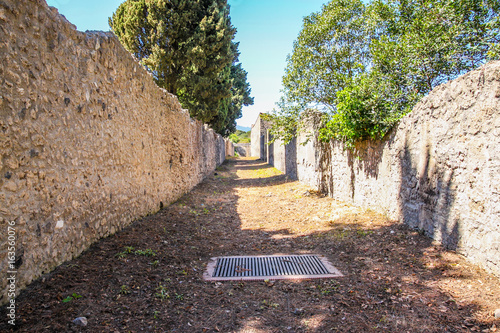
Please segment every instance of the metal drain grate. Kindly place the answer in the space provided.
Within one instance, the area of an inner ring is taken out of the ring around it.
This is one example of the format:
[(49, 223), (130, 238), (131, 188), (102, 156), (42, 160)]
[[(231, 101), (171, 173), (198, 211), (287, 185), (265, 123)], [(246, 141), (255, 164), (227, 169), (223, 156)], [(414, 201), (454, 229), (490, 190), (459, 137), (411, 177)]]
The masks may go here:
[(283, 279), (304, 279), (327, 278), (338, 277), (343, 276), (336, 268), (323, 257), (315, 254), (308, 254), (306, 255), (285, 255), (263, 256), (243, 256), (221, 257), (212, 258), (204, 275), (204, 279), (210, 281), (245, 280), (263, 280), (270, 279), (274, 280)]

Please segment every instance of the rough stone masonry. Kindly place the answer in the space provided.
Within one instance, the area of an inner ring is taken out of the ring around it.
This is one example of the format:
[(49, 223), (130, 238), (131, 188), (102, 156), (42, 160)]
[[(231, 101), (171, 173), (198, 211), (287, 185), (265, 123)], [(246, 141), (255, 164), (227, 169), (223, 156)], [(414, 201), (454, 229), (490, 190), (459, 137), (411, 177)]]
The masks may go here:
[(376, 210), (420, 230), (448, 248), (462, 253), (470, 260), (500, 277), (500, 61), (494, 61), (436, 88), (427, 96), (382, 140), (371, 140), (359, 142), (353, 150), (349, 150), (340, 142), (320, 143), (317, 137), (318, 129), (321, 125), (321, 113), (311, 113), (303, 119), (306, 130), (298, 133), (297, 138), (285, 145), (279, 139), (271, 143), (269, 131), (270, 125), (259, 116), (252, 128), (252, 156), (265, 160), (283, 172), (328, 194), (336, 199)]
[[(187, 192), (223, 162), (225, 155), (224, 140), (201, 123), (190, 119), (188, 112), (182, 109), (176, 97), (157, 87), (152, 78), (122, 46), (112, 33), (94, 32), (81, 33), (53, 8), (48, 7), (44, 0), (1, 0), (0, 5), (0, 269), (3, 277), (8, 269), (16, 271), (16, 293), (34, 279), (78, 255), (97, 239), (113, 234), (139, 217), (155, 211)], [(8, 242), (8, 226), (14, 229), (15, 257), (9, 259)], [(0, 304), (7, 302), (7, 279), (0, 279)]]
[[(336, 199), (376, 210), (418, 229), (450, 249), (457, 250), (473, 262), (500, 277), (500, 61), (493, 61), (452, 81), (437, 87), (416, 106), (382, 141), (363, 141), (352, 150), (345, 149), (341, 142), (321, 143), (315, 138), (310, 141), (307, 133), (301, 133), (297, 139), (297, 154), (296, 158), (298, 179), (320, 189)], [(308, 120), (310, 129), (318, 128), (320, 122), (314, 117)]]

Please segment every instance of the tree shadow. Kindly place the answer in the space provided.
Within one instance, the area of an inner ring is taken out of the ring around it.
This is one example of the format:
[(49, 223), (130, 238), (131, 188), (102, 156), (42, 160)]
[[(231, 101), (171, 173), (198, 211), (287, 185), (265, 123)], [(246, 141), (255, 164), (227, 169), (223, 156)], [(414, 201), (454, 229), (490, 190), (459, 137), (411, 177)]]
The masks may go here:
[[(370, 139), (358, 142), (350, 149), (346, 148), (344, 144), (338, 141), (320, 142), (318, 138), (314, 138), (314, 144), (319, 151), (317, 156), (319, 177), (318, 186), (322, 192), (331, 194), (336, 190), (337, 186), (335, 177), (332, 177), (333, 169), (332, 170), (333, 163), (346, 163), (349, 169), (349, 180), (347, 183), (351, 198), (354, 198), (356, 193), (356, 175), (360, 172), (364, 173), (367, 177), (378, 179), (379, 175), (379, 165), (381, 164), (384, 150), (391, 146), (396, 132), (393, 130), (387, 134), (383, 141), (379, 141)], [(334, 152), (342, 152), (340, 160), (337, 154), (334, 157)]]

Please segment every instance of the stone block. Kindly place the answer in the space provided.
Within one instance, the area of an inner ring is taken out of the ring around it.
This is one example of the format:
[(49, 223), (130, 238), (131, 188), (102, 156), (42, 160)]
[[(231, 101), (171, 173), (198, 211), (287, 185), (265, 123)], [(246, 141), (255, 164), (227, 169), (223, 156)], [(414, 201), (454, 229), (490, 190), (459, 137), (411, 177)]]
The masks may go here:
[[(308, 142), (305, 132), (297, 135), (297, 171), (298, 179), (326, 192), (333, 198), (386, 213), (391, 218), (401, 220), (413, 227), (419, 227), (424, 232), (448, 247), (464, 254), (473, 262), (500, 276), (500, 253), (497, 247), (491, 247), (487, 239), (498, 237), (496, 233), (500, 219), (500, 176), (500, 137), (498, 130), (500, 122), (500, 101), (496, 95), (500, 88), (500, 61), (493, 61), (478, 69), (438, 87), (427, 96), (381, 141), (368, 141), (357, 143), (354, 153), (344, 148), (341, 142), (333, 142), (328, 145), (321, 144), (314, 135)], [(318, 123), (306, 118), (305, 127), (313, 133), (317, 131)], [(281, 163), (279, 148), (273, 147), (273, 157), (276, 163)], [(484, 73), (484, 84), (478, 85), (479, 73)]]
[[(19, 232), (18, 244), (23, 244), (25, 256), (22, 273), (17, 284), (19, 291), (34, 279), (63, 262), (79, 254), (100, 237), (115, 233), (137, 219), (159, 209), (158, 202), (168, 204), (187, 192), (225, 160), (224, 139), (199, 122), (189, 118), (189, 112), (182, 109), (176, 97), (157, 87), (149, 73), (130, 56), (111, 32), (80, 32), (42, 1), (9, 1), (10, 12), (0, 10), (0, 19), (4, 33), (0, 35), (0, 45), (12, 45), (9, 51), (0, 54), (0, 65), (5, 74), (5, 83), (0, 88), (0, 126), (8, 129), (0, 132), (1, 218), (7, 221), (22, 221), (26, 218), (28, 227)], [(0, 281), (0, 289), (5, 291), (5, 281)], [(29, 26), (22, 20), (29, 15)], [(0, 252), (0, 260), (5, 262), (5, 255)], [(15, 12), (23, 15), (11, 15)]]

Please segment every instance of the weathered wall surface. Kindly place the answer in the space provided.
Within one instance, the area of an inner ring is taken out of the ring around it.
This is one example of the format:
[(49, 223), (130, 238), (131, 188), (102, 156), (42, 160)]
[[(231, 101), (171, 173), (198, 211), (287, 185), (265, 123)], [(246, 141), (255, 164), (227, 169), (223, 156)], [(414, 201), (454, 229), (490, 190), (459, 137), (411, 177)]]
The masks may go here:
[[(181, 109), (176, 97), (157, 87), (150, 76), (119, 43), (116, 37), (110, 33), (95, 32), (81, 33), (42, 0), (5, 0), (0, 2), (0, 233), (0, 271), (16, 270), (18, 291), (35, 278), (59, 264), (76, 256), (98, 239), (113, 234), (139, 217), (155, 211), (186, 193), (225, 159), (224, 140), (202, 124), (189, 118), (188, 112)], [(15, 224), (15, 263), (8, 265), (7, 223)], [(6, 302), (6, 279), (0, 279), (1, 303)]]
[(267, 153), (268, 155), (267, 149), (268, 147), (267, 142), (267, 138), (268, 122), (262, 119), (261, 118), (260, 113), (256, 121), (252, 126), (251, 131), (251, 149), (250, 156), (254, 157), (258, 157), (258, 158), (263, 160), (267, 160)]
[[(420, 230), (449, 248), (458, 250), (474, 262), (500, 276), (500, 61), (490, 63), (455, 80), (436, 88), (416, 106), (382, 142), (361, 142), (352, 153), (337, 142), (324, 146), (313, 140), (304, 146), (297, 145), (298, 178), (340, 200), (375, 209)], [(298, 143), (304, 142), (304, 137), (299, 136)]]
[(317, 189), (321, 188), (321, 178), (319, 173), (320, 169), (320, 156), (322, 155), (322, 151), (315, 135), (317, 133), (316, 128), (319, 128), (321, 121), (321, 114), (311, 114), (303, 120), (305, 130), (298, 132), (296, 139), (296, 159), (297, 179)]
[(268, 156), (269, 163), (273, 165), (277, 169), (288, 175), (292, 179), (297, 179), (297, 152), (296, 137), (290, 143), (286, 144), (281, 140), (278, 139), (269, 145), (269, 152), (271, 152), (273, 156)]
[(233, 142), (228, 139), (226, 139), (225, 142), (225, 146), (226, 156), (229, 156), (234, 157), (234, 146)]

